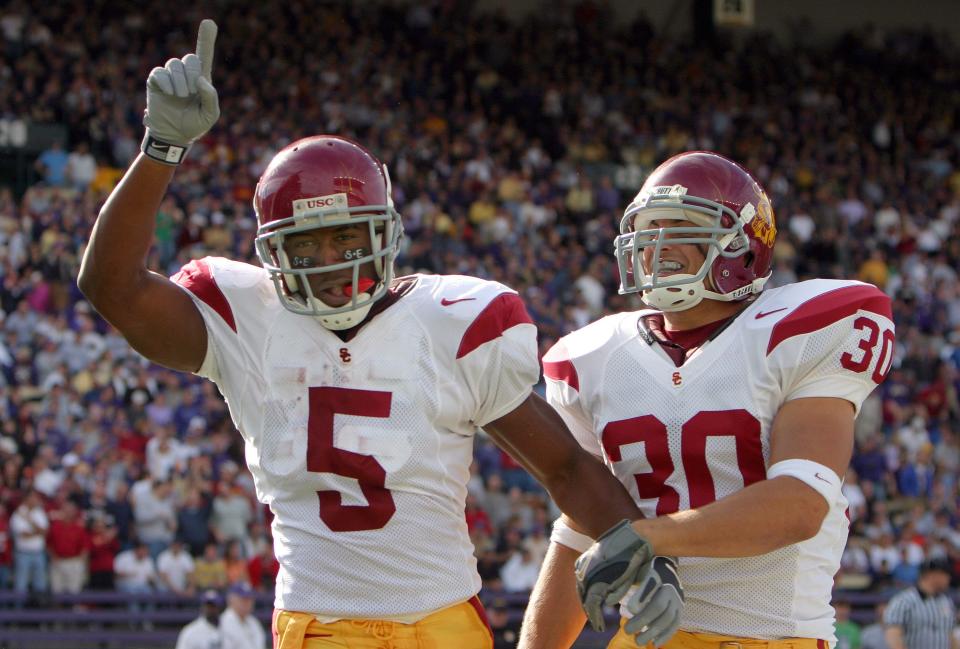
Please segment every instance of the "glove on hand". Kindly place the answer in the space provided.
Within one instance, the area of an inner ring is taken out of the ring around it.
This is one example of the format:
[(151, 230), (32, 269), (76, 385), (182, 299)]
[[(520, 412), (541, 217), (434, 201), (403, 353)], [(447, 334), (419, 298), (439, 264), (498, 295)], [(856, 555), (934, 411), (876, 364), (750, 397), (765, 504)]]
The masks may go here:
[(625, 625), (624, 631), (635, 636), (636, 645), (643, 647), (649, 642), (658, 647), (664, 645), (673, 635), (679, 627), (680, 617), (685, 599), (683, 590), (678, 576), (676, 562), (672, 557), (656, 556), (638, 583), (638, 588), (627, 601), (626, 608), (632, 616)]
[(651, 547), (647, 541), (637, 534), (628, 520), (623, 520), (600, 536), (593, 545), (576, 560), (576, 573), (578, 593), (591, 626), (598, 631), (604, 631), (603, 605), (612, 605), (619, 601), (644, 572), (653, 558)]
[(217, 30), (217, 24), (208, 18), (201, 22), (198, 33), (196, 52), (179, 59), (170, 59), (163, 68), (157, 67), (152, 70), (147, 81), (147, 105), (143, 122), (147, 129), (141, 148), (144, 153), (153, 159), (166, 164), (177, 165), (183, 160), (191, 144), (209, 130), (220, 115), (218, 95), (211, 81), (212, 67)]

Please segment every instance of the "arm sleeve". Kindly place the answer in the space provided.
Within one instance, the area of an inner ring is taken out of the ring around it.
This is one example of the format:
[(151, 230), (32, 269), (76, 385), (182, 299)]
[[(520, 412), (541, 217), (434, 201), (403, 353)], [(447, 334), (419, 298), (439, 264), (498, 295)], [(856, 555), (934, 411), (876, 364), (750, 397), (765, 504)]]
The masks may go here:
[(856, 315), (843, 319), (804, 337), (789, 380), (785, 385), (784, 400), (813, 397), (831, 397), (845, 399), (854, 405), (857, 415), (864, 400), (886, 376), (892, 362), (894, 339), (893, 323), (881, 315), (862, 311)]
[(241, 393), (247, 379), (253, 373), (244, 350), (235, 314), (238, 310), (232, 302), (232, 291), (224, 291), (217, 281), (215, 274), (216, 261), (206, 258), (187, 263), (170, 279), (188, 293), (200, 312), (207, 329), (207, 348), (203, 362), (196, 374), (214, 381), (231, 403), (231, 407), (238, 409), (236, 414), (239, 419), (242, 401), (223, 391), (229, 387), (239, 388)]
[(466, 386), (466, 399), (469, 405), (468, 418), (477, 426), (482, 426), (511, 412), (527, 399), (539, 378), (539, 368), (536, 329), (516, 293), (502, 293), (491, 301), (466, 330), (457, 351), (457, 362)]
[(583, 407), (581, 400), (579, 377), (576, 367), (570, 357), (562, 339), (544, 355), (543, 363), (546, 386), (546, 400), (558, 413), (581, 446), (596, 457), (603, 458), (603, 454), (593, 421)]
[(565, 383), (547, 378), (546, 383), (546, 400), (554, 408), (564, 421), (574, 437), (582, 447), (593, 455), (599, 458), (604, 456), (591, 419), (584, 411), (581, 404), (578, 392)]

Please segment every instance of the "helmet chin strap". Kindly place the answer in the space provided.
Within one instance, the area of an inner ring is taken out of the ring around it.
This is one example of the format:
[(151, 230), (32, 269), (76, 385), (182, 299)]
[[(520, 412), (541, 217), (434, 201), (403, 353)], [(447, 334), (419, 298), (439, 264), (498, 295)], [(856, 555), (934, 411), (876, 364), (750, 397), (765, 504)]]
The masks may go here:
[(687, 283), (675, 286), (655, 288), (643, 291), (642, 298), (647, 305), (664, 312), (674, 312), (687, 310), (699, 304), (710, 292), (706, 290), (703, 280), (694, 280), (695, 275), (687, 274), (677, 274), (672, 276), (671, 280), (690, 279)]
[[(362, 322), (369, 312), (373, 304), (370, 293), (365, 292), (358, 295), (357, 298), (365, 301), (355, 309), (332, 315), (322, 316), (314, 316), (319, 323), (326, 328), (333, 331), (339, 331), (349, 329)], [(316, 297), (312, 297), (308, 300), (313, 308), (317, 310), (328, 310), (334, 308)]]

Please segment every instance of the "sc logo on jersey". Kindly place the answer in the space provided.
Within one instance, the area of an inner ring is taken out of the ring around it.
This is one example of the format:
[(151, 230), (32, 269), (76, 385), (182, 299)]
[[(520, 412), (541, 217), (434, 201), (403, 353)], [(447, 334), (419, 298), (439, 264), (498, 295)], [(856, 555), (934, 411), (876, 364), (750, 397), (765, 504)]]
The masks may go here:
[(674, 386), (680, 386), (682, 383), (682, 377), (680, 372), (673, 372), (671, 379)]

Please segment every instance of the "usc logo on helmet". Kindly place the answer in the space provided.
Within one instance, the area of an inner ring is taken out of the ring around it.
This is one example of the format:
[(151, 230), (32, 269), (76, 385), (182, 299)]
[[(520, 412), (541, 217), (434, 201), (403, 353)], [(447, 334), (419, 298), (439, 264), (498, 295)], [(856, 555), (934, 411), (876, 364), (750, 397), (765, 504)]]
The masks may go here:
[(758, 202), (756, 214), (750, 222), (750, 226), (755, 237), (765, 245), (771, 249), (774, 245), (777, 232), (772, 209), (768, 199), (763, 195)]

